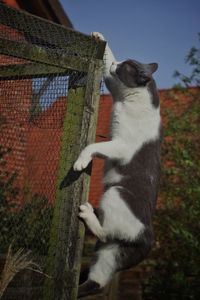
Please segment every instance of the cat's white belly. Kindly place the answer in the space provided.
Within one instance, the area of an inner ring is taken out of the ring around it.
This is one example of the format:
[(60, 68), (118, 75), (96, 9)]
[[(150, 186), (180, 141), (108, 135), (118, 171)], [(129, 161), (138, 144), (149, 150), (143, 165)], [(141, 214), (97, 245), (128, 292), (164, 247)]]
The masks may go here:
[(101, 201), (100, 206), (104, 213), (104, 220), (102, 226), (105, 233), (115, 238), (128, 241), (134, 241), (138, 236), (144, 230), (144, 226), (141, 222), (130, 210), (124, 201), (120, 196), (120, 194), (117, 189), (117, 185), (116, 187), (112, 187), (107, 190), (102, 197)]

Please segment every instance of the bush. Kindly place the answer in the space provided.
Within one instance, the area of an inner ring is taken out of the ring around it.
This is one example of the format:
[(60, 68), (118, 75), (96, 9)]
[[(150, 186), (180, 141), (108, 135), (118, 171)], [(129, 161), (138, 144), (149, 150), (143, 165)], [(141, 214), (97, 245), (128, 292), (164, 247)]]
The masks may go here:
[[(200, 91), (197, 87), (195, 91), (190, 89), (182, 89), (181, 93), (185, 93), (185, 97), (190, 97), (190, 107), (184, 110), (182, 114), (178, 116), (171, 110), (165, 112), (168, 120), (168, 125), (165, 133), (166, 137), (171, 136), (172, 143), (167, 142), (167, 137), (164, 143), (163, 148), (164, 164), (161, 183), (161, 194), (164, 205), (157, 213), (155, 221), (155, 226), (157, 241), (157, 246), (153, 254), (153, 262), (152, 275), (143, 286), (143, 299), (148, 300), (155, 300), (200, 299), (200, 215), (200, 142), (199, 138), (200, 110)], [(200, 73), (199, 66), (199, 62), (197, 59), (195, 69), (190, 78), (182, 83), (187, 84), (195, 78), (196, 83), (200, 82), (198, 78)], [(200, 52), (198, 49), (192, 49), (188, 58), (195, 62), (192, 57), (196, 59)], [(180, 94), (180, 90), (176, 91), (176, 96)]]
[(0, 145), (0, 211), (0, 226), (1, 230), (0, 239), (0, 253), (5, 253), (12, 242), (13, 248), (17, 250), (20, 248), (31, 250), (36, 254), (41, 255), (47, 254), (51, 223), (53, 212), (53, 207), (45, 196), (28, 192), (24, 193), (28, 200), (23, 206), (19, 202), (18, 197), (20, 190), (15, 185), (15, 181), (17, 177), (16, 171), (10, 174), (6, 169), (6, 161), (5, 157), (12, 149), (6, 149)]

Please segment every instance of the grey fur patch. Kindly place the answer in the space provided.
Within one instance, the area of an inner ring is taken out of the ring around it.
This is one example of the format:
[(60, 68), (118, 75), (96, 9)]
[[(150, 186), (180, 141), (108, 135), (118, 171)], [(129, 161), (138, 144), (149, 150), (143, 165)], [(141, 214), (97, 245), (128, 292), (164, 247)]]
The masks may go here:
[(118, 173), (122, 175), (122, 180), (115, 184), (106, 185), (105, 188), (106, 190), (112, 186), (120, 186), (119, 191), (122, 198), (135, 215), (145, 226), (149, 226), (151, 222), (151, 218), (153, 213), (155, 209), (157, 194), (159, 185), (160, 171), (160, 156), (161, 138), (162, 134), (160, 128), (160, 137), (156, 140), (145, 143), (139, 151), (135, 154), (130, 163), (125, 165), (121, 165), (118, 161), (113, 162)]
[(153, 79), (152, 77), (152, 73), (153, 73), (157, 70), (158, 66), (156, 63), (147, 64), (143, 64), (135, 60), (131, 60), (129, 59), (117, 65), (116, 73), (118, 77), (127, 87), (131, 87), (132, 88), (137, 87), (146, 86), (147, 83)]

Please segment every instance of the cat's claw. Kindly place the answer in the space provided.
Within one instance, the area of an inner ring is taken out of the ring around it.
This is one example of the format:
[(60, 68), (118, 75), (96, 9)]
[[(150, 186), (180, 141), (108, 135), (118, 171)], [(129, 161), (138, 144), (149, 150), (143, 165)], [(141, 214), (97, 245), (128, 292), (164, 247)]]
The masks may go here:
[(94, 38), (98, 40), (102, 40), (105, 41), (105, 39), (103, 35), (101, 33), (97, 32), (92, 32), (92, 34), (91, 34)]

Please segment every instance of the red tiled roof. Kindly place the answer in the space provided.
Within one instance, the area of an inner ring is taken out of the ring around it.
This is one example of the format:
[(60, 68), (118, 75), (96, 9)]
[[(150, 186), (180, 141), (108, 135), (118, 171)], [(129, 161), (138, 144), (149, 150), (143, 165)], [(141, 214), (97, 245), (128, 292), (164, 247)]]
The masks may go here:
[(60, 0), (48, 0), (44, 1), (38, 0), (31, 1), (25, 0), (3, 0), (3, 3), (7, 4), (7, 5), (17, 9), (21, 9), (25, 10), (30, 13), (49, 20), (66, 26), (70, 28), (74, 28), (69, 18), (68, 17), (59, 1)]

